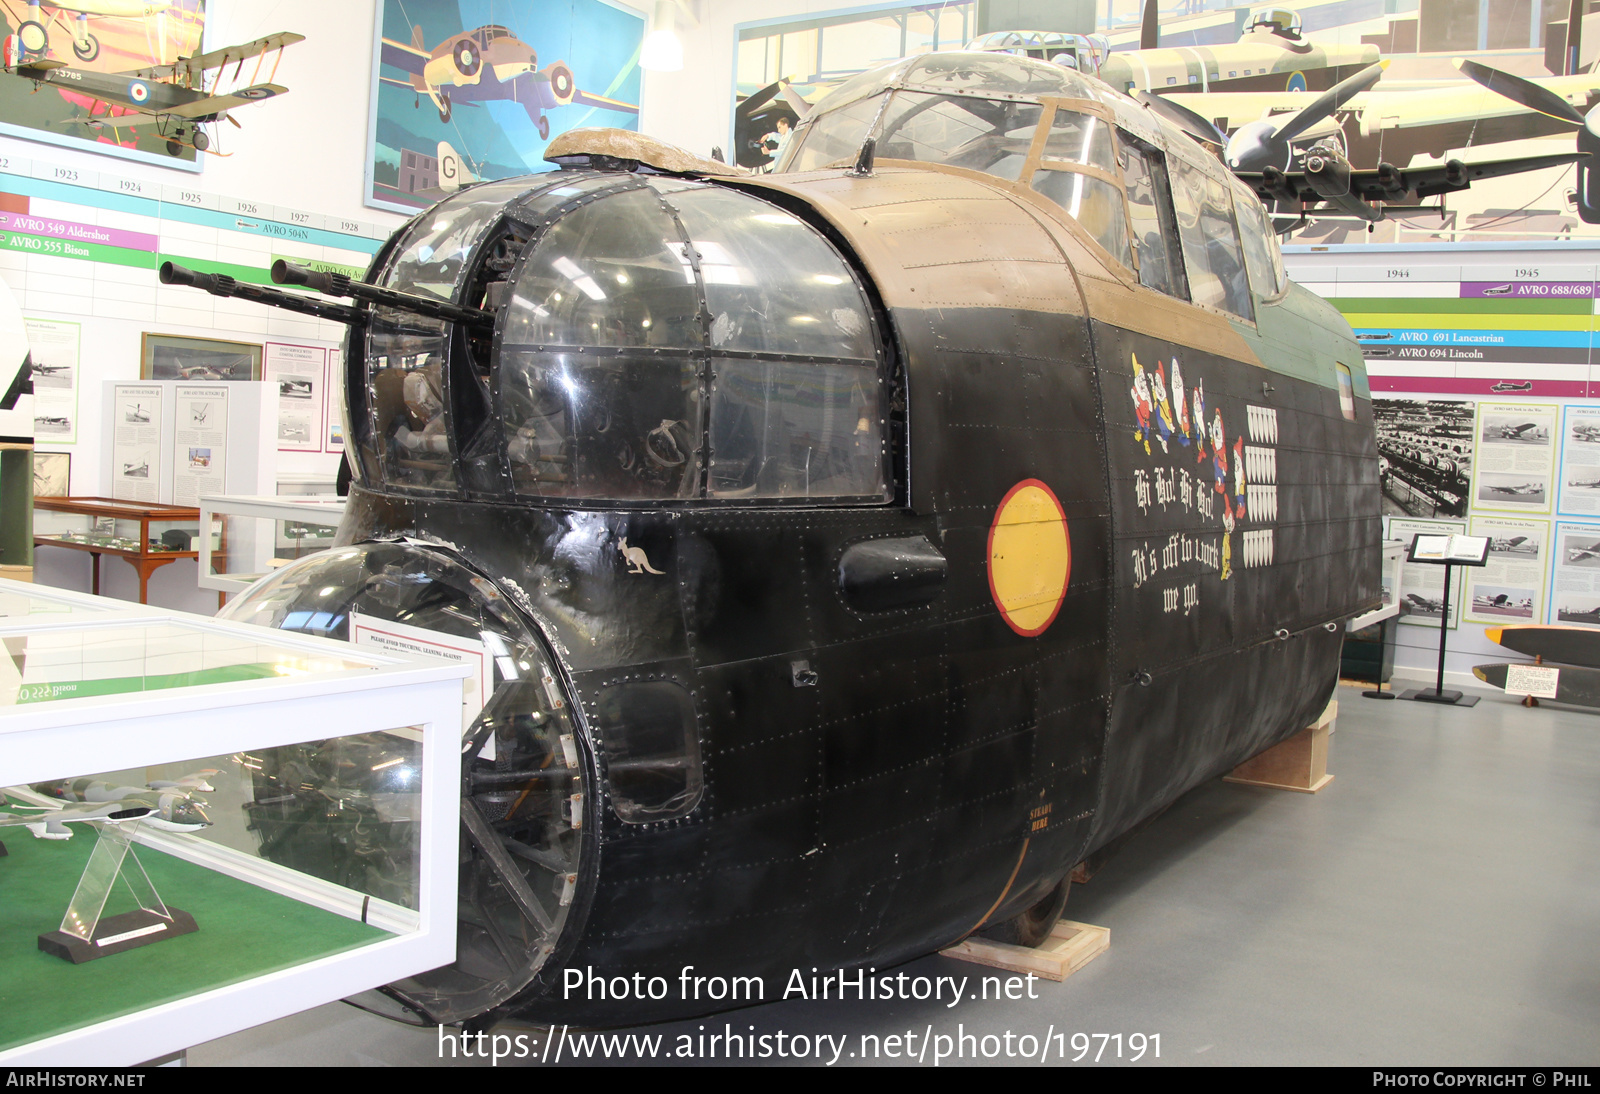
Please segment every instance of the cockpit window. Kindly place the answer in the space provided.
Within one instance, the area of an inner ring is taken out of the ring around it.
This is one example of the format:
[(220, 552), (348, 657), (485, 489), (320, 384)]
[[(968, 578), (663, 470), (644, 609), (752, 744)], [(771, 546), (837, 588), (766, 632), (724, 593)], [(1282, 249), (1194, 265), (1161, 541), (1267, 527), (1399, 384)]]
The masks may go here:
[(654, 179), (620, 184), (613, 192), (565, 212), (525, 253), (515, 277), (500, 344), (496, 391), (513, 489), (522, 496), (624, 501), (718, 498), (886, 500), (886, 409), (877, 341), (867, 299), (848, 264), (816, 230), (788, 212), (750, 195), (699, 183)]
[(877, 155), (884, 158), (921, 161), (971, 169), (1013, 180), (1020, 176), (1043, 109), (1039, 104), (904, 91), (895, 92), (878, 130)]
[(1234, 204), (1238, 219), (1250, 281), (1257, 296), (1266, 299), (1276, 298), (1286, 287), (1286, 277), (1276, 236), (1273, 231), (1270, 217), (1256, 196), (1241, 184), (1234, 188)]
[(1138, 271), (1141, 284), (1180, 299), (1189, 299), (1181, 248), (1175, 220), (1165, 158), (1159, 150), (1119, 130), (1118, 142), (1134, 245), (1139, 260)]
[(1168, 159), (1171, 174), (1172, 192), (1192, 300), (1253, 321), (1254, 316), (1241, 243), (1235, 221), (1229, 188), (1200, 168), (1174, 156)]
[(785, 150), (774, 169), (778, 171), (799, 172), (815, 170), (836, 162), (854, 160), (883, 104), (881, 95), (859, 100), (820, 116), (790, 137)]

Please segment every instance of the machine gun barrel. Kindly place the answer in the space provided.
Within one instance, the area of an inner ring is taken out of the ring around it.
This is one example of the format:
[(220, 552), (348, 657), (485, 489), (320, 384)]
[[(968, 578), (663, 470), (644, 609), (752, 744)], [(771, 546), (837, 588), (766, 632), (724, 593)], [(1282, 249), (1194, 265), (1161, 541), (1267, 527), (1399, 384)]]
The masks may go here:
[(310, 287), (327, 295), (351, 297), (374, 304), (403, 310), (428, 317), (454, 321), (480, 326), (493, 326), (495, 313), (481, 309), (379, 287), (332, 272), (312, 270), (279, 259), (272, 265), (271, 276), (275, 283)]
[(365, 313), (359, 308), (325, 302), (240, 281), (228, 275), (199, 273), (166, 260), (159, 268), (159, 279), (164, 284), (194, 287), (220, 297), (237, 297), (349, 325), (365, 323)]

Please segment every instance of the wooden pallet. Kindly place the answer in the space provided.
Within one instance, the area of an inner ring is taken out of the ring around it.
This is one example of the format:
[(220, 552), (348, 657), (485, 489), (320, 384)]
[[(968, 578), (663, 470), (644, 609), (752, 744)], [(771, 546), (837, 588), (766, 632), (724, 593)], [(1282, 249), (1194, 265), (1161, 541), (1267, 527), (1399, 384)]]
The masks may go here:
[(1332, 781), (1334, 777), (1327, 773), (1328, 739), (1337, 716), (1337, 700), (1330, 702), (1316, 722), (1292, 737), (1246, 761), (1224, 777), (1224, 781), (1314, 794)]
[(1109, 948), (1110, 929), (1063, 920), (1056, 924), (1049, 939), (1040, 947), (1033, 948), (994, 942), (973, 936), (939, 952), (944, 956), (1019, 973), (1032, 973), (1044, 979), (1062, 981)]

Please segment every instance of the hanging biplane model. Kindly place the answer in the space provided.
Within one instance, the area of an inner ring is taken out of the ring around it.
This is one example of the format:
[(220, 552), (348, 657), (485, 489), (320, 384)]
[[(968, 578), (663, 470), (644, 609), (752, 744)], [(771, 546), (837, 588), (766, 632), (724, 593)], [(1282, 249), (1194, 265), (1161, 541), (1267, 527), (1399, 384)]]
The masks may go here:
[(585, 105), (637, 115), (639, 106), (579, 89), (571, 67), (561, 60), (540, 69), (536, 51), (501, 25), (486, 25), (451, 36), (428, 50), (421, 26), (415, 27), (409, 44), (385, 38), (381, 42), (381, 64), (409, 73), (405, 81), (381, 75), (382, 82), (408, 88), (432, 101), (442, 122), (449, 122), (455, 106), (505, 100), (521, 105), (537, 128), (541, 139), (549, 139), (551, 124), (546, 111), (569, 105)]
[[(290, 293), (163, 264), (161, 280), (344, 322), (347, 447), (356, 478), (335, 548), (286, 565), (227, 605), (229, 618), (341, 637), (364, 615), (480, 642), (495, 678), (463, 739), (458, 960), (359, 1000), (387, 1015), (428, 1026), (518, 1014), (542, 1021), (621, 1024), (724, 1009), (732, 976), (749, 986), (737, 1003), (778, 997), (793, 969), (882, 970), (983, 930), (1029, 944), (1048, 936), (1079, 865), (1190, 789), (1310, 725), (1335, 688), (1344, 620), (1381, 603), (1379, 459), (1361, 350), (1337, 309), (1287, 280), (1266, 210), (1220, 162), (1153, 109), (1073, 70), (1002, 53), (921, 54), (839, 88), (801, 120), (775, 173), (751, 175), (623, 130), (571, 130), (546, 152), (561, 170), (469, 186), (398, 230), (364, 282), (279, 262), (272, 279), (323, 294)], [(318, 819), (264, 841), (262, 855), (316, 874), (369, 831), (380, 762), (346, 763), (342, 739), (258, 756), (252, 814), (300, 809)], [(570, 989), (587, 967), (671, 982), (665, 997), (616, 999)]]
[[(238, 78), (245, 60), (279, 50), (271, 71), (275, 73), (282, 48), (305, 39), (302, 34), (282, 32), (245, 43), (190, 56), (171, 64), (158, 65), (123, 73), (105, 73), (69, 67), (65, 62), (25, 55), (16, 48), (15, 35), (5, 41), (4, 71), (33, 81), (41, 87), (50, 86), (92, 99), (111, 108), (108, 114), (79, 119), (79, 123), (99, 132), (152, 124), (166, 141), (166, 150), (176, 157), (187, 147), (204, 153), (213, 143), (204, 126), (224, 119), (238, 127), (239, 123), (228, 111), (288, 92), (287, 88), (267, 80), (223, 93), (218, 86), (228, 66), (234, 66), (234, 80)], [(260, 75), (262, 61), (258, 59), (253, 78)], [(217, 72), (207, 87), (207, 73)]]

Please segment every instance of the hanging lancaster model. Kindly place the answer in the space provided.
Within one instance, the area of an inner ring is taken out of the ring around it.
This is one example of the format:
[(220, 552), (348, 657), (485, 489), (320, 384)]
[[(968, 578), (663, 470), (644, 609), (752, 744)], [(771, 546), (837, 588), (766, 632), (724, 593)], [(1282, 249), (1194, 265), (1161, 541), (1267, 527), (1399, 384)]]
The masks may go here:
[[(777, 996), (793, 970), (884, 969), (983, 930), (1037, 942), (1060, 914), (1072, 869), (1193, 787), (1296, 732), (1320, 714), (1335, 685), (1344, 619), (1379, 603), (1379, 463), (1361, 351), (1337, 310), (1286, 280), (1264, 209), (1218, 162), (1149, 109), (1072, 70), (1002, 54), (941, 53), (910, 59), (843, 84), (793, 134), (782, 172), (752, 177), (624, 131), (573, 131), (551, 145), (558, 172), (473, 185), (410, 221), (382, 248), (365, 283), (279, 264), (274, 279), (351, 299), (341, 302), (163, 266), (162, 278), (347, 322), (346, 433), (357, 478), (336, 548), (286, 566), (229, 605), (230, 617), (342, 638), (366, 614), (482, 642), (495, 667), (487, 702), (463, 737), (461, 903), (456, 964), (391, 985), (365, 1004), (412, 1022), (486, 1021), (503, 1014), (574, 1023), (632, 1023)], [(273, 842), (272, 857), (315, 871), (363, 777), (303, 749), (257, 758), (260, 801), (306, 796), (319, 825)], [(659, 999), (572, 989), (590, 973), (671, 985)]]

